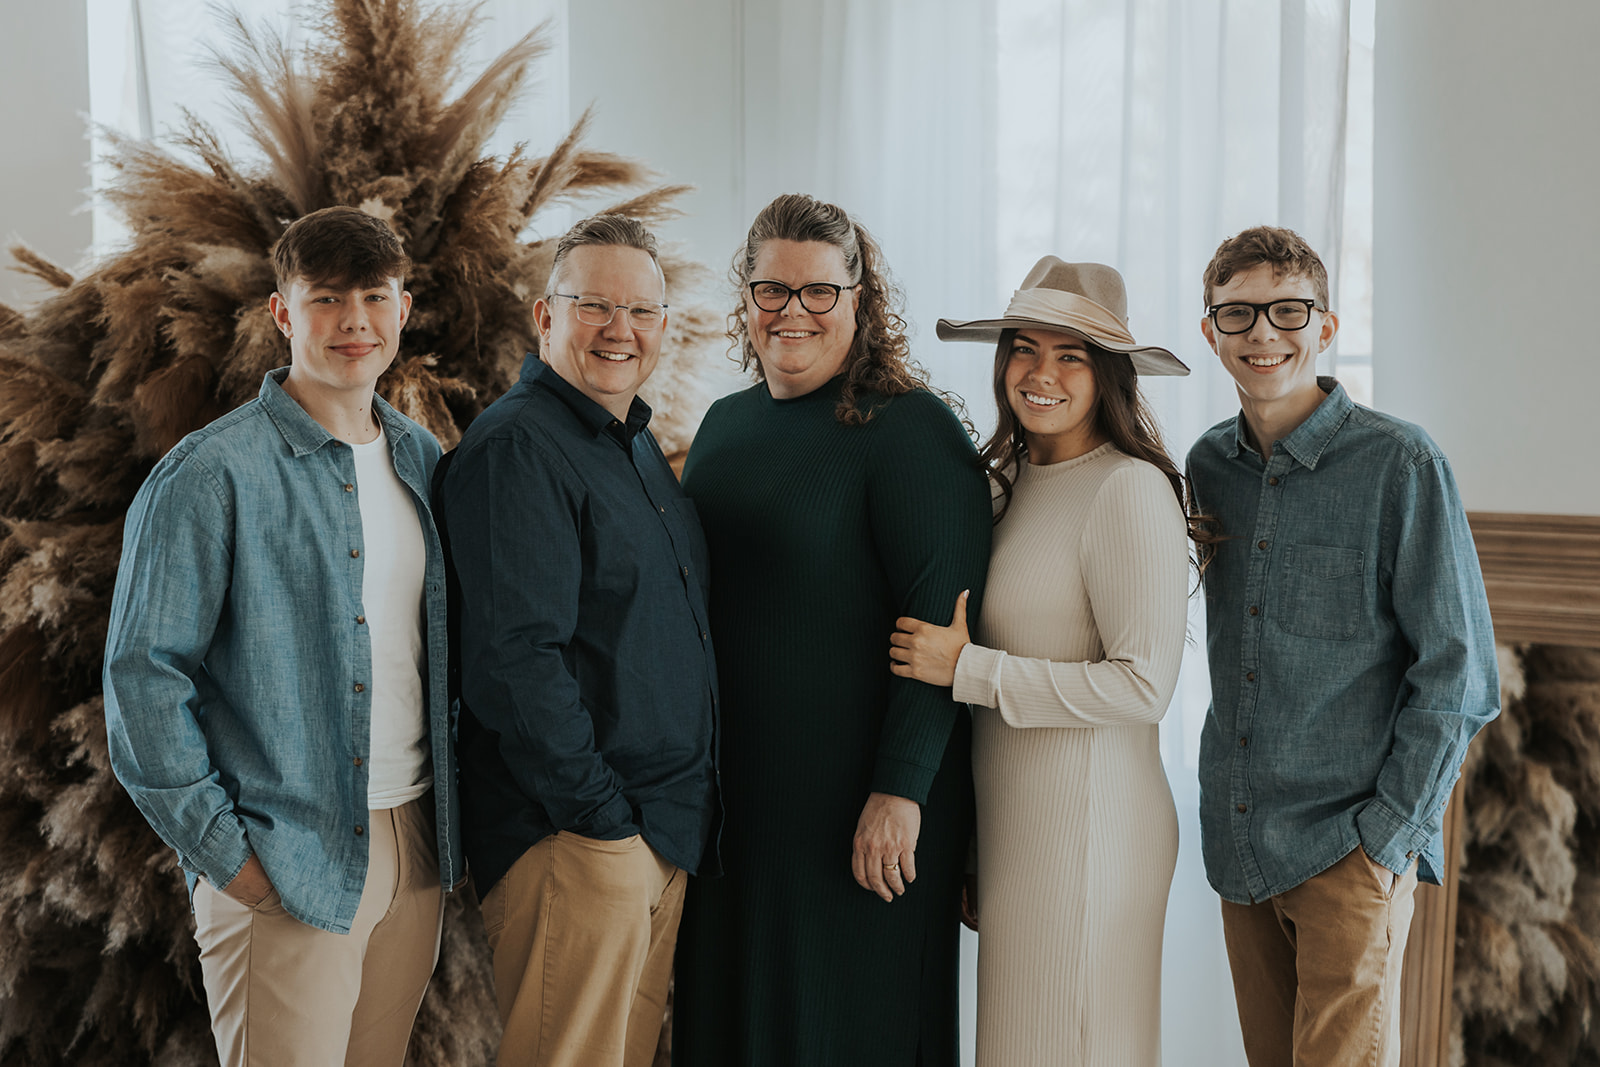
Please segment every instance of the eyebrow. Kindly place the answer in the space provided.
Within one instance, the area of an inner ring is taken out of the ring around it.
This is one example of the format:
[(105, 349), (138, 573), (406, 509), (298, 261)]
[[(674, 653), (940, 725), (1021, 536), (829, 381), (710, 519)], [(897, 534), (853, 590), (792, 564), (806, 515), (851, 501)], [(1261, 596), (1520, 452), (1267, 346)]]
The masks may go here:
[[(1059, 343), (1051, 346), (1052, 350), (1059, 349), (1078, 349), (1087, 353), (1089, 349), (1087, 343), (1078, 338), (1073, 338), (1068, 341)], [(1014, 340), (1023, 341), (1037, 348), (1044, 347), (1033, 337), (1019, 331), (1016, 335)]]

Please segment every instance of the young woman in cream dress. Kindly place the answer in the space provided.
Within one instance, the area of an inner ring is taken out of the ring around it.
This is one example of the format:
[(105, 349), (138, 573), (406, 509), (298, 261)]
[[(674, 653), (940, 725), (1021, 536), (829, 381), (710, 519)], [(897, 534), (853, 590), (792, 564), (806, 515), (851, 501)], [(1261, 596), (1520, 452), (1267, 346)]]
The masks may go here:
[(1138, 345), (1127, 331), (1122, 280), (1113, 268), (1046, 258), (1030, 274), (1002, 319), (938, 325), (940, 338), (998, 341), (993, 379), (1000, 425), (982, 452), (995, 485), (996, 524), (982, 616), (969, 638), (962, 594), (949, 627), (902, 618), (890, 649), (896, 674), (954, 688), (954, 697), (973, 705), (978, 864), (965, 909), (980, 933), (977, 1048), (980, 1067), (1149, 1067), (1160, 1062), (1160, 962), (1165, 908), (1178, 848), (1176, 814), (1159, 753), (1158, 724), (1175, 689), (1185, 637), (1190, 557), (1183, 482), (1138, 394), (1136, 373), (1187, 374), (1187, 368), (1165, 349)]

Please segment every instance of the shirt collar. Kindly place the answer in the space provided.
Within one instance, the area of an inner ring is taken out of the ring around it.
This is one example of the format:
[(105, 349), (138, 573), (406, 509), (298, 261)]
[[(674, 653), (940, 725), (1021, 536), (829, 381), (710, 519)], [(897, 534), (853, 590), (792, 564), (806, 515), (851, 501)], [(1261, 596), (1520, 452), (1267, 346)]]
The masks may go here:
[[(338, 440), (313, 418), (281, 387), (291, 368), (281, 367), (266, 372), (258, 395), (264, 409), (297, 457), (314, 452), (329, 442)], [(409, 423), (380, 396), (374, 393), (372, 398), (374, 411), (389, 439), (392, 448), (397, 441), (410, 433)]]
[[(1314, 470), (1327, 446), (1353, 410), (1354, 404), (1335, 377), (1318, 375), (1317, 384), (1327, 395), (1310, 416), (1277, 444), (1307, 469)], [(1243, 412), (1236, 416), (1234, 440), (1228, 454), (1230, 458), (1237, 458), (1242, 450), (1254, 451)]]
[(630, 447), (634, 437), (646, 427), (652, 415), (652, 408), (636, 395), (633, 399), (625, 422), (617, 419), (601, 405), (562, 378), (558, 373), (535, 354), (529, 353), (525, 358), (521, 373), (521, 380), (533, 385), (541, 386), (553, 393), (566, 404), (589, 431), (596, 436), (607, 431), (624, 446)]

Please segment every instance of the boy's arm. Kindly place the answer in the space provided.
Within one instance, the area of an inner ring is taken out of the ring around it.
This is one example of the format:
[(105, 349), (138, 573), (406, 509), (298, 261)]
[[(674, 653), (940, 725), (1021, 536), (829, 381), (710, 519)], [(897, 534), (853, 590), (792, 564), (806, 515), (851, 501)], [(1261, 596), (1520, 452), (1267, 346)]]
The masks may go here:
[(195, 457), (168, 457), (152, 472), (129, 510), (108, 630), (103, 681), (111, 767), (157, 834), (177, 852), (181, 866), (203, 875), (215, 888), (227, 887), (252, 855), (242, 824), (212, 762), (197, 716), (200, 696), (195, 682), (208, 649), (230, 584), (232, 565), (232, 508), (216, 477)]
[(1375, 797), (1357, 817), (1362, 844), (1371, 858), (1402, 874), (1441, 829), (1444, 809), (1471, 738), (1499, 712), (1498, 674), (1491, 621), (1474, 542), (1448, 465), (1443, 456), (1431, 451), (1414, 460), (1398, 484), (1389, 515), (1388, 537), (1395, 546), (1391, 592), (1397, 624), (1416, 655), (1404, 678), (1392, 750), (1379, 775)]

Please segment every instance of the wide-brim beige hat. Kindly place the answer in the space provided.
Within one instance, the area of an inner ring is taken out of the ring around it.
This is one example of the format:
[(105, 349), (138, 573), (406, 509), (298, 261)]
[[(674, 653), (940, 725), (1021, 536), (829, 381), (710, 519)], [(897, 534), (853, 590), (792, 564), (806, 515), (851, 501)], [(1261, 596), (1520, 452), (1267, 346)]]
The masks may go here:
[(1037, 328), (1074, 334), (1102, 348), (1129, 356), (1138, 374), (1180, 376), (1189, 375), (1189, 368), (1171, 352), (1158, 346), (1138, 344), (1127, 328), (1125, 287), (1120, 273), (1110, 266), (1094, 263), (1067, 263), (1054, 256), (1044, 256), (1030, 271), (1001, 318), (960, 322), (947, 319), (937, 320), (936, 335), (944, 341), (997, 342), (1003, 330)]

